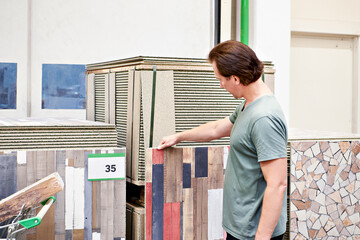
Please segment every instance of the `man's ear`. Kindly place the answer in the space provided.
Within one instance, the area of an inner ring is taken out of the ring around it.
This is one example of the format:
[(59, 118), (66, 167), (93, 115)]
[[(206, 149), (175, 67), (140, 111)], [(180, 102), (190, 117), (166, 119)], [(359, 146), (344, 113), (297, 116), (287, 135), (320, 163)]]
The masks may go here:
[(234, 77), (235, 81), (236, 84), (239, 85), (241, 84), (240, 79), (238, 76), (232, 75)]

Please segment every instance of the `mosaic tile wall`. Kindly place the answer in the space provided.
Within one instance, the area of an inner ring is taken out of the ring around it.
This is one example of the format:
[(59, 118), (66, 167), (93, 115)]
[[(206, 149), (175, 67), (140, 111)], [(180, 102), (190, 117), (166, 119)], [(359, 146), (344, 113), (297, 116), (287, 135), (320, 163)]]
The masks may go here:
[(291, 142), (291, 156), (290, 197), (290, 239), (328, 239), (360, 239), (360, 207), (359, 203), (360, 195), (360, 141), (319, 141), (317, 142)]

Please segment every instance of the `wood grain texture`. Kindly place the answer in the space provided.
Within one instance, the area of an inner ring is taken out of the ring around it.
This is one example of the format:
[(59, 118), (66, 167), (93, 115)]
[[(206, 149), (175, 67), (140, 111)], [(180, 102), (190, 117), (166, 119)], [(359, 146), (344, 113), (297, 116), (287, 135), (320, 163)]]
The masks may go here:
[(17, 157), (15, 152), (14, 154), (8, 155), (0, 155), (0, 199), (6, 198), (7, 197), (12, 194), (14, 194), (17, 190)]
[(222, 189), (223, 187), (224, 178), (223, 173), (223, 148), (215, 147), (209, 147), (208, 150), (208, 189)]
[(87, 180), (88, 172), (88, 155), (91, 154), (91, 151), (85, 151), (84, 154), (85, 163), (84, 182), (84, 195), (85, 199), (84, 214), (85, 219), (84, 220), (84, 239), (91, 239), (92, 237), (92, 219), (93, 191), (93, 182)]
[(0, 201), (0, 222), (4, 220), (8, 217), (17, 214), (20, 210), (24, 203), (26, 207), (30, 207), (36, 205), (42, 201), (54, 195), (63, 189), (64, 183), (59, 174), (55, 172), (33, 184)]
[(163, 164), (164, 162), (164, 150), (160, 150), (154, 149), (152, 151), (152, 164)]
[(112, 239), (114, 238), (114, 234), (113, 230), (114, 226), (114, 220), (113, 222), (114, 216), (114, 180), (110, 180), (106, 181), (101, 181), (101, 213), (101, 238), (104, 239)]
[(163, 239), (166, 240), (180, 240), (180, 202), (174, 202), (170, 203), (165, 203), (164, 206), (164, 220)]
[[(57, 193), (56, 197), (57, 201), (55, 203), (55, 236), (64, 236), (65, 239), (65, 191), (66, 186), (64, 186), (64, 191)], [(65, 179), (65, 167), (66, 151), (64, 150), (62, 151), (56, 151), (56, 160), (55, 167), (56, 165), (56, 170), (62, 178), (63, 179)]]
[(147, 182), (145, 192), (146, 190), (146, 199), (145, 197), (146, 205), (146, 221), (145, 225), (146, 231), (146, 238), (147, 240), (151, 240), (152, 238), (152, 184), (151, 182)]
[(164, 171), (163, 164), (154, 164), (153, 167), (152, 191), (152, 239), (162, 239), (163, 235), (163, 215), (164, 193)]
[(208, 230), (207, 226), (208, 218), (208, 207), (207, 209), (208, 201), (208, 193), (207, 188), (208, 184), (206, 178), (194, 178), (192, 183), (194, 191), (193, 194), (193, 209), (194, 217), (193, 215), (194, 235), (194, 239), (208, 239)]
[(195, 150), (195, 176), (196, 178), (203, 177), (207, 177), (208, 175), (208, 148), (206, 147), (196, 147)]
[(193, 189), (191, 188), (187, 189), (184, 189), (184, 193), (183, 212), (183, 239), (194, 239), (194, 235), (193, 233), (194, 229), (193, 210)]
[(178, 202), (182, 202), (183, 176), (183, 171), (182, 152), (182, 148), (169, 148), (164, 153), (164, 203)]

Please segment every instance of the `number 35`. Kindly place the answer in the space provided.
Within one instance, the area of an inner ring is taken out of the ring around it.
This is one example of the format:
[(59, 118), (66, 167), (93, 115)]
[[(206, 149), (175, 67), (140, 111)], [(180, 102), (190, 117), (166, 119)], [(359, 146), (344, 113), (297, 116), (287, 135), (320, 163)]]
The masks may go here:
[(116, 165), (115, 164), (113, 165), (105, 165), (105, 169), (106, 167), (105, 172), (115, 172), (116, 170)]

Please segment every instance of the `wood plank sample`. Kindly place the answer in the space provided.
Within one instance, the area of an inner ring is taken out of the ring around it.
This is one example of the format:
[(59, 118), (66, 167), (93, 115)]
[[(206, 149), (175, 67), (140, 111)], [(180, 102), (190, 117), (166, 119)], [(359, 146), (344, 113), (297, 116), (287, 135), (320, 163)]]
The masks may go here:
[(62, 179), (59, 174), (55, 172), (44, 178), (6, 198), (0, 201), (0, 222), (5, 220), (9, 217), (18, 214), (21, 208), (24, 203), (26, 208), (34, 206), (45, 200), (51, 196), (55, 195), (55, 194), (63, 189), (64, 183)]
[(183, 179), (183, 171), (182, 152), (182, 148), (170, 148), (164, 152), (164, 203), (178, 202), (182, 202)]

